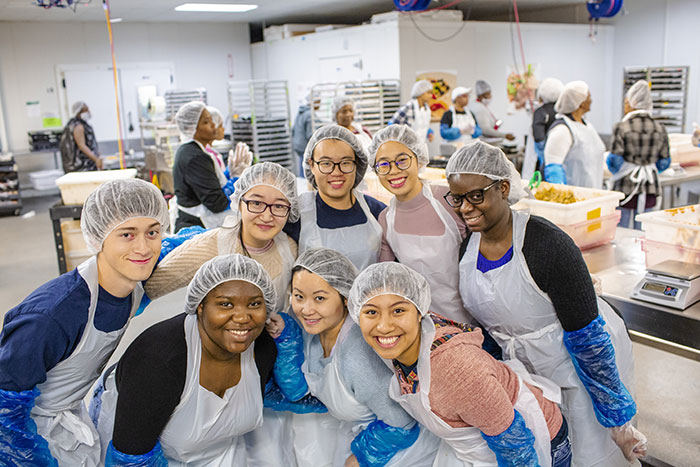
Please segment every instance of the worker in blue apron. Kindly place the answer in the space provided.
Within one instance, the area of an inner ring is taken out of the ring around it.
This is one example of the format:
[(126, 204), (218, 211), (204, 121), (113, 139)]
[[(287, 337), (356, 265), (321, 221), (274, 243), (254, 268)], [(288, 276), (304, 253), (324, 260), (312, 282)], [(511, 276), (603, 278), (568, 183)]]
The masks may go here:
[(62, 467), (97, 466), (100, 461), (100, 442), (83, 402), (85, 396), (102, 371), (121, 339), (140, 302), (143, 292), (141, 282), (149, 277), (160, 254), (162, 233), (168, 226), (167, 206), (160, 191), (153, 185), (142, 180), (128, 179), (105, 183), (90, 194), (84, 205), (81, 217), (81, 229), (89, 250), (94, 255), (75, 269), (39, 287), (21, 303), (6, 314), (0, 344), (0, 465), (58, 465)]

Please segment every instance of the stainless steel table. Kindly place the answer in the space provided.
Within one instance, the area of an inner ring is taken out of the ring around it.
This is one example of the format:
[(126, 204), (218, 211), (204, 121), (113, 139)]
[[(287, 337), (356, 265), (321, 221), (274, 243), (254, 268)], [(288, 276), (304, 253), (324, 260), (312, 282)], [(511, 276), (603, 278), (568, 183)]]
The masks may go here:
[(691, 166), (684, 169), (686, 173), (670, 176), (667, 171), (659, 174), (659, 182), (662, 190), (668, 187), (670, 191), (670, 198), (668, 203), (664, 202), (663, 208), (666, 209), (676, 207), (676, 202), (677, 190), (685, 183), (695, 182), (700, 180), (700, 166)]
[(700, 361), (700, 301), (685, 310), (681, 311), (629, 298), (634, 287), (646, 274), (645, 256), (640, 243), (643, 232), (624, 228), (618, 228), (613, 243), (582, 252), (591, 273), (596, 275), (602, 281), (603, 298), (622, 313), (635, 341), (686, 357)]

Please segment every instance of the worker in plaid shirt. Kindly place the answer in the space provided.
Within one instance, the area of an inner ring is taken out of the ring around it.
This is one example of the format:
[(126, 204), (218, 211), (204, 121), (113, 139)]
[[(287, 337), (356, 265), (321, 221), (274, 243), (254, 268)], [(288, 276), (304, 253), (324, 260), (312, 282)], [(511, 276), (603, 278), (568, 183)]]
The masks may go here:
[[(613, 175), (611, 181), (612, 189), (623, 192), (627, 197), (621, 202), (622, 217), (619, 226), (630, 227), (635, 215), (655, 208), (661, 193), (657, 174), (670, 166), (669, 142), (667, 132), (663, 125), (653, 119), (651, 112), (653, 105), (649, 82), (640, 79), (628, 91), (625, 97), (625, 116), (614, 128), (611, 153), (607, 158), (607, 165)], [(640, 223), (634, 221), (634, 229), (640, 229)]]
[(431, 117), (431, 111), (428, 104), (433, 95), (433, 86), (428, 80), (419, 80), (413, 86), (411, 92), (411, 100), (397, 110), (388, 123), (389, 125), (396, 124), (404, 124), (409, 126), (416, 132), (423, 142), (427, 141), (432, 142), (434, 138), (434, 131), (429, 128)]

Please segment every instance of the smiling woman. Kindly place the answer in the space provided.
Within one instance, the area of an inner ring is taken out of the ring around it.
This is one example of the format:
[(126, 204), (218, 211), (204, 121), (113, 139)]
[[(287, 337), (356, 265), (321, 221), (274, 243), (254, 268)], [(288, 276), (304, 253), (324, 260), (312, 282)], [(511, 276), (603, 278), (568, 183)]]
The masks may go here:
[(103, 376), (94, 397), (92, 415), (100, 433), (106, 465), (136, 465), (147, 460), (151, 466), (167, 460), (168, 465), (182, 465), (190, 463), (242, 467), (248, 464), (243, 435), (262, 425), (263, 391), (271, 375), (276, 353), (272, 340), (264, 331), (265, 320), (276, 299), (273, 284), (261, 265), (249, 258), (235, 254), (213, 258), (200, 268), (188, 287), (184, 313), (150, 327), (130, 345), (114, 371), (108, 370)]

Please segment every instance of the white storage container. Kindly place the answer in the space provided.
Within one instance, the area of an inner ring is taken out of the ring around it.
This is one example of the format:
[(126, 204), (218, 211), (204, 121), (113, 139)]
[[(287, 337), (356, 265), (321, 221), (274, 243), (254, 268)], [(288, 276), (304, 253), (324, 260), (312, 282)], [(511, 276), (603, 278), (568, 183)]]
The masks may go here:
[(621, 212), (616, 210), (613, 214), (576, 224), (568, 225), (560, 225), (559, 227), (571, 237), (579, 248), (579, 249), (584, 250), (609, 243), (614, 239), (617, 226), (621, 216)]
[(689, 263), (700, 264), (700, 250), (694, 249), (672, 244), (650, 240), (644, 237), (641, 242), (642, 249), (645, 253), (646, 264), (647, 268), (652, 267), (666, 260), (674, 260)]
[(29, 174), (30, 181), (33, 189), (38, 190), (46, 190), (55, 189), (56, 185), (56, 180), (65, 174), (61, 169), (54, 169), (52, 170), (48, 170), (33, 172)]
[(639, 214), (634, 218), (641, 223), (641, 227), (644, 232), (647, 239), (655, 242), (659, 242), (673, 245), (677, 245), (696, 250), (700, 250), (700, 204)]
[(60, 190), (64, 205), (82, 205), (90, 193), (101, 184), (114, 180), (135, 178), (137, 173), (137, 169), (125, 169), (123, 170), (91, 171), (92, 172), (71, 172), (57, 179), (56, 184)]
[(528, 209), (532, 215), (544, 217), (560, 227), (567, 225), (577, 224), (595, 219), (612, 215), (625, 195), (620, 192), (595, 189), (542, 182), (536, 190), (553, 187), (564, 190), (571, 190), (578, 201), (570, 204), (564, 204), (533, 199), (523, 199), (513, 206), (514, 209)]
[(61, 223), (61, 229), (63, 240), (64, 251), (65, 253), (83, 250), (87, 250), (87, 245), (82, 234), (79, 220), (67, 220), (62, 222)]

